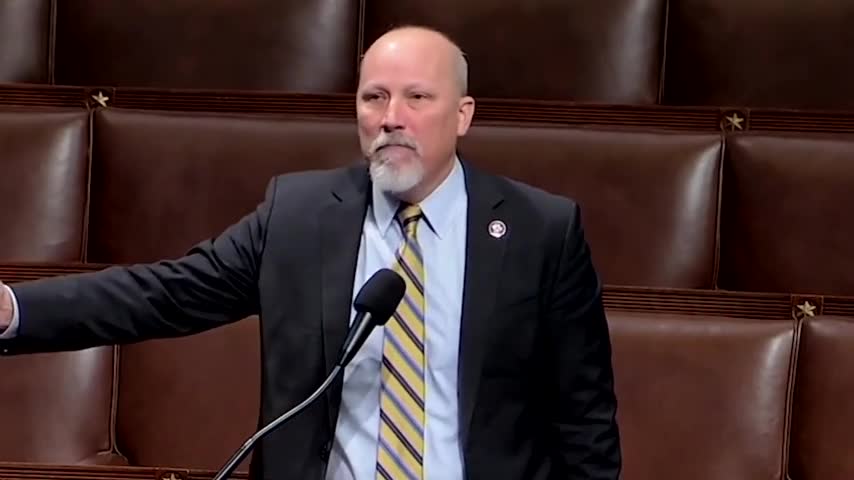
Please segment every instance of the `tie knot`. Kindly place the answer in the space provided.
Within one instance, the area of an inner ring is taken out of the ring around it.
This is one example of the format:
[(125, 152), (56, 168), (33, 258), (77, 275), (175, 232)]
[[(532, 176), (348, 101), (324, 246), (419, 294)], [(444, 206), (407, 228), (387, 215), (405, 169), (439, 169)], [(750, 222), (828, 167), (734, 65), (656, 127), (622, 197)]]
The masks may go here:
[(407, 236), (414, 236), (416, 229), (418, 220), (424, 216), (419, 205), (406, 205), (401, 207), (397, 215), (403, 229)]

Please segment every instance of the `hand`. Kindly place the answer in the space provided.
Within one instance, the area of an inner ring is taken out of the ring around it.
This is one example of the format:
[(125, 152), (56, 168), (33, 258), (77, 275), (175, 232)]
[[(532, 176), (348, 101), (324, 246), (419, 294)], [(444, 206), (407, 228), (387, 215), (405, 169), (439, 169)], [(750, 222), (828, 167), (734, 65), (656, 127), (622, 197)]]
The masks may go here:
[(13, 316), (13, 306), (12, 299), (8, 291), (3, 282), (0, 282), (0, 334), (11, 324)]

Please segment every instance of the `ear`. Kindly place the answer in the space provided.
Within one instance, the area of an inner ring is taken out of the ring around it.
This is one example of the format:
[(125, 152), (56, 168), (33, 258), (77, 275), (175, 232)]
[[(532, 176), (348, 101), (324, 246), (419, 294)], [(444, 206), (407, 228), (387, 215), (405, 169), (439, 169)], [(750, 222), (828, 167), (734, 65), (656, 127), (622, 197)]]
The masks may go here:
[(465, 135), (471, 124), (475, 109), (475, 102), (472, 96), (464, 96), (459, 100), (457, 135), (461, 136)]

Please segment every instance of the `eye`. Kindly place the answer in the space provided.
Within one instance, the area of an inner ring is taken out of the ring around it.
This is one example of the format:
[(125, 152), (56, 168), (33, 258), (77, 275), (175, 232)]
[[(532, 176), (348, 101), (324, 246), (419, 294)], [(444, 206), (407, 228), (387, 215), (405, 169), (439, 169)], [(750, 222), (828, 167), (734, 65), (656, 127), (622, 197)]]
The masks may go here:
[(427, 95), (422, 93), (414, 93), (411, 97), (417, 100), (422, 100), (427, 99)]
[(362, 100), (368, 102), (372, 101), (377, 100), (381, 97), (380, 96), (379, 94), (375, 92), (367, 92), (362, 95)]

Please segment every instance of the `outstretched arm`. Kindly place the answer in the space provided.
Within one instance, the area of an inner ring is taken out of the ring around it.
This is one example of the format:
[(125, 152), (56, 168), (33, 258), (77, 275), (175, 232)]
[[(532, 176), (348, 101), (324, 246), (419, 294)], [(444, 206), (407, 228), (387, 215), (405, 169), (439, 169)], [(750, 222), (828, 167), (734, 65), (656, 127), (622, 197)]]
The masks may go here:
[(561, 478), (572, 480), (618, 480), (621, 468), (620, 438), (616, 418), (616, 404), (609, 332), (601, 296), (601, 284), (592, 262), (590, 251), (583, 232), (580, 210), (577, 205), (569, 218), (557, 267), (547, 315), (548, 363), (554, 370), (548, 377), (554, 381), (549, 390), (556, 402), (552, 404), (552, 423), (557, 443), (554, 450), (562, 473)]
[(263, 203), (217, 237), (198, 244), (179, 259), (141, 265), (113, 267), (97, 272), (45, 279), (11, 285), (18, 308), (19, 324), (14, 338), (0, 341), (0, 350), (8, 354), (81, 349), (94, 346), (134, 342), (148, 339), (192, 334), (243, 318), (258, 311), (257, 275), (264, 247), (268, 221), (276, 193), (275, 179), (268, 187)]

